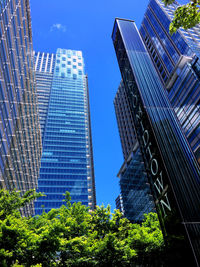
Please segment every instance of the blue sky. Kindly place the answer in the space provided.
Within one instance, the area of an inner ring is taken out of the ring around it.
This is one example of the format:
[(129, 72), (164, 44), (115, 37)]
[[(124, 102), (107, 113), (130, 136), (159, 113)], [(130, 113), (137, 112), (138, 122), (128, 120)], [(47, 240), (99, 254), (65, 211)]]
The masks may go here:
[(123, 162), (123, 158), (122, 153), (114, 110), (113, 102), (121, 77), (111, 39), (111, 35), (115, 17), (133, 19), (139, 27), (149, 0), (103, 0), (99, 1), (85, 0), (86, 1), (76, 0), (72, 1), (66, 0), (31, 0), (31, 8), (33, 39), (33, 46), (36, 51), (55, 53), (57, 48), (61, 48), (78, 50), (82, 50), (85, 61), (85, 68), (88, 75), (89, 85), (93, 143), (97, 201), (98, 206), (102, 204), (106, 205), (110, 203), (113, 210), (115, 207), (115, 199), (119, 193), (119, 180), (116, 176)]

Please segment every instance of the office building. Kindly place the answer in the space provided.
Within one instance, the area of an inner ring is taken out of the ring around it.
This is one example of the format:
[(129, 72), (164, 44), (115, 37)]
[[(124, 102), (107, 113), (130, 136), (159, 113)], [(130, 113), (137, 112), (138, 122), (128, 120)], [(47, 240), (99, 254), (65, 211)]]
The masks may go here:
[(181, 28), (176, 33), (171, 36), (169, 33), (169, 26), (172, 19), (174, 10), (179, 6), (177, 2), (169, 6), (165, 7), (163, 2), (159, 0), (150, 0), (141, 25), (140, 33), (145, 44), (147, 50), (151, 58), (171, 104), (171, 106), (174, 110), (192, 150), (200, 164), (200, 111), (199, 107), (200, 99), (200, 64), (198, 59), (200, 55), (200, 24), (191, 29), (185, 30)]
[(96, 204), (95, 191), (93, 161), (91, 131), (90, 114), (87, 77), (84, 72), (84, 61), (81, 51), (68, 50), (64, 49), (57, 49), (56, 54), (52, 54), (36, 52), (35, 57), (36, 82), (38, 90), (38, 97), (43, 145), (40, 173), (38, 184), (38, 191), (45, 193), (46, 197), (41, 198), (36, 201), (35, 206), (36, 214), (40, 214), (44, 210), (48, 212), (50, 209), (59, 207), (63, 204), (64, 194), (68, 190), (70, 193), (72, 202), (79, 202), (94, 209)]
[(117, 176), (120, 178), (119, 184), (121, 193), (120, 196), (123, 203), (123, 215), (131, 221), (139, 223), (144, 219), (143, 215), (152, 211), (154, 211), (154, 205), (150, 194), (150, 190), (145, 171), (143, 161), (138, 144), (134, 127), (134, 123), (128, 98), (125, 88), (122, 81), (121, 81), (117, 92), (114, 101), (115, 113), (116, 115), (121, 144), (124, 157), (124, 162)]
[[(37, 97), (35, 85), (35, 80), (33, 68), (33, 60), (32, 37), (30, 11), (29, 1), (21, 0), (0, 1), (0, 93), (0, 182), (0, 187), (10, 190), (15, 189), (23, 194), (28, 190), (37, 187), (37, 181), (39, 173), (41, 150), (41, 141), (37, 103)], [(33, 214), (33, 202), (30, 205), (24, 208), (24, 214), (27, 215)]]
[(131, 114), (129, 105), (126, 92), (122, 81), (121, 81), (114, 99), (114, 105), (117, 122), (120, 138), (124, 159), (126, 159), (129, 155), (136, 142), (135, 132), (134, 127), (133, 119)]
[[(166, 93), (165, 87), (162, 83), (144, 43), (134, 22), (130, 20), (120, 19), (116, 19), (114, 25), (112, 36), (118, 62), (127, 96), (130, 106), (136, 134), (151, 190), (165, 240), (173, 246), (172, 252), (176, 253), (175, 261), (179, 263), (179, 266), (194, 266), (200, 264), (200, 171), (198, 163), (192, 151), (176, 113)], [(194, 66), (198, 62), (194, 57), (190, 64)], [(185, 64), (189, 64), (186, 59)]]

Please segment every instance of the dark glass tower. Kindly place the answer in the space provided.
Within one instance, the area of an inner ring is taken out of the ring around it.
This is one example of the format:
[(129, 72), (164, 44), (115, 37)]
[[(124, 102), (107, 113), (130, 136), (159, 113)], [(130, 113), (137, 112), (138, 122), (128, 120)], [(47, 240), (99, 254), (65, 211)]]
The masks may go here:
[(120, 138), (123, 154), (125, 160), (129, 155), (136, 142), (135, 132), (134, 127), (133, 119), (131, 114), (128, 100), (126, 92), (122, 81), (121, 81), (116, 94), (115, 97), (114, 102), (115, 112), (117, 120), (118, 127)]
[[(34, 64), (33, 60), (32, 37), (30, 11), (29, 1), (21, 0), (11, 0), (9, 1), (0, 1), (0, 118), (0, 187), (10, 190), (15, 188), (23, 193), (30, 189), (36, 188), (39, 174), (41, 150), (41, 141), (36, 93), (34, 72), (33, 68)], [(32, 215), (34, 210), (32, 203), (24, 209), (25, 215)]]
[(200, 25), (188, 30), (180, 29), (171, 36), (169, 33), (169, 25), (172, 19), (174, 10), (179, 6), (177, 2), (167, 7), (159, 0), (150, 0), (149, 4), (140, 29), (140, 32), (148, 52), (151, 58), (171, 104), (171, 106), (174, 110), (184, 132), (188, 142), (198, 161), (200, 164), (200, 63), (198, 59), (200, 55)]
[(167, 242), (173, 247), (173, 251), (176, 255), (173, 261), (179, 261), (180, 266), (198, 265), (200, 261), (200, 177), (199, 166), (193, 154), (186, 137), (168, 98), (158, 74), (155, 69), (148, 52), (145, 47), (141, 37), (133, 21), (120, 19), (116, 19), (115, 22), (112, 37), (124, 85), (129, 101), (135, 129), (152, 193), (161, 225), (163, 233)]
[(84, 72), (84, 62), (81, 51), (58, 49), (56, 55), (45, 53), (35, 53), (35, 59), (36, 81), (38, 90), (39, 102), (40, 120), (42, 131), (43, 149), (41, 163), (38, 191), (46, 193), (46, 197), (41, 198), (36, 201), (35, 206), (36, 214), (40, 214), (43, 210), (48, 211), (53, 208), (57, 208), (61, 206), (64, 198), (63, 194), (69, 190), (73, 202), (80, 202), (94, 209), (96, 204), (93, 163), (90, 117), (88, 89), (87, 78)]
[(134, 123), (128, 98), (123, 82), (121, 81), (117, 92), (114, 100), (114, 104), (117, 121), (124, 158), (124, 162), (118, 174), (120, 181), (121, 198), (123, 202), (123, 213), (130, 221), (135, 222), (140, 222), (144, 219), (143, 214), (153, 211), (154, 207), (152, 199), (150, 195), (150, 190), (145, 172), (144, 165), (136, 137), (134, 126)]

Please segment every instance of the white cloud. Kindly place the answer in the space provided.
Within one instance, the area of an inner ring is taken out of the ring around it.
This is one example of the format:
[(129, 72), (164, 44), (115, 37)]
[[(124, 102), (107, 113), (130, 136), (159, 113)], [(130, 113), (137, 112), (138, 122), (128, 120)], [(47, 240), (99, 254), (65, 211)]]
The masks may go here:
[(57, 24), (53, 24), (50, 29), (50, 31), (58, 30), (64, 32), (66, 32), (66, 26), (59, 23), (55, 23)]

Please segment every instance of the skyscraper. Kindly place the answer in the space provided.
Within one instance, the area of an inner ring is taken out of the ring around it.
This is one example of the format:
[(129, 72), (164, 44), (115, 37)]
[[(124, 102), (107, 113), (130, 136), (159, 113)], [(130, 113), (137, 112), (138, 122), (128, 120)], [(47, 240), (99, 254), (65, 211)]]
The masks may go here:
[(122, 81), (121, 81), (116, 94), (115, 96), (114, 103), (115, 112), (117, 120), (118, 127), (120, 138), (123, 154), (125, 160), (129, 155), (133, 148), (136, 142), (135, 132), (134, 127), (133, 119), (130, 110), (129, 103), (125, 89)]
[(116, 116), (124, 158), (124, 162), (119, 171), (118, 176), (120, 179), (119, 185), (120, 184), (121, 195), (120, 196), (123, 202), (123, 213), (130, 221), (135, 222), (140, 222), (144, 219), (143, 215), (150, 212), (154, 210), (154, 206), (150, 192), (149, 184), (147, 183), (147, 179), (141, 154), (138, 143), (136, 137), (134, 126), (133, 114), (131, 113), (131, 109), (129, 101), (123, 82), (121, 81), (117, 92), (114, 101), (115, 112)]
[[(37, 103), (37, 97), (35, 85), (35, 80), (33, 68), (34, 63), (33, 60), (32, 37), (30, 13), (29, 1), (21, 0), (0, 1), (0, 93), (0, 182), (0, 187), (10, 190), (15, 188), (23, 193), (30, 189), (36, 188), (39, 173), (41, 150), (41, 141)], [(33, 213), (33, 206), (31, 204), (24, 209), (25, 214), (29, 215)]]
[(126, 91), (130, 106), (137, 138), (140, 148), (151, 189), (162, 229), (165, 238), (174, 247), (173, 251), (177, 254), (175, 260), (179, 260), (180, 266), (185, 266), (199, 264), (200, 260), (200, 187), (200, 173), (199, 166), (178, 120), (177, 115), (173, 108), (168, 98), (158, 74), (155, 69), (148, 52), (145, 47), (141, 37), (133, 21), (122, 19), (116, 19), (113, 30), (112, 37), (124, 85)]
[(38, 96), (43, 145), (38, 191), (46, 193), (46, 197), (41, 198), (36, 201), (35, 206), (36, 214), (40, 214), (43, 210), (48, 211), (53, 208), (57, 208), (61, 206), (64, 198), (63, 194), (67, 191), (69, 191), (72, 199), (72, 203), (80, 201), (84, 204), (94, 209), (96, 203), (94, 177), (91, 130), (89, 104), (89, 100), (87, 78), (84, 72), (84, 62), (81, 51), (68, 50), (64, 49), (57, 49), (56, 54), (40, 53), (35, 53), (35, 60), (36, 80), (38, 91)]
[(172, 37), (169, 33), (169, 25), (173, 17), (173, 12), (178, 6), (177, 2), (167, 7), (159, 0), (150, 0), (141, 25), (140, 32), (148, 52), (152, 60), (172, 107), (176, 113), (178, 119), (184, 132), (188, 142), (198, 161), (200, 164), (200, 111), (199, 107), (200, 101), (200, 63), (198, 59), (200, 55), (200, 24), (189, 30), (179, 29)]

